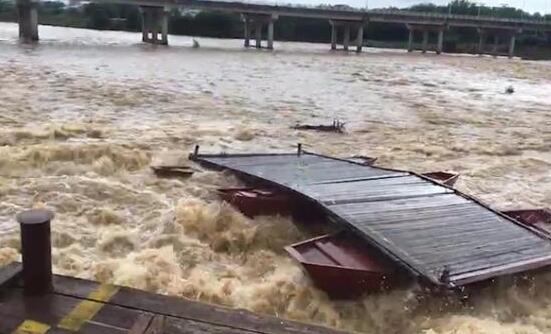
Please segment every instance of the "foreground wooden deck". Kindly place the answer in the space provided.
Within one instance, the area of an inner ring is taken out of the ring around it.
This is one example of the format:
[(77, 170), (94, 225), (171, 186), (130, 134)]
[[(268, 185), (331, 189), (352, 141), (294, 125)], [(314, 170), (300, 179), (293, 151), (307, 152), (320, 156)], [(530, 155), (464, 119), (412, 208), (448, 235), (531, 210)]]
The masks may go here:
[(344, 333), (330, 329), (252, 313), (248, 311), (233, 309), (196, 302), (182, 298), (159, 295), (130, 288), (101, 284), (91, 281), (62, 276), (54, 275), (54, 292), (42, 296), (34, 297), (25, 296), (20, 280), (21, 265), (16, 262), (0, 269), (0, 333), (28, 334), (79, 333), (102, 334), (177, 334), (181, 333), (192, 334), (204, 333), (231, 334), (274, 333), (335, 334)]
[(354, 162), (299, 151), (293, 154), (272, 154), (210, 155), (194, 154), (191, 158), (208, 167), (230, 170), (247, 179), (263, 184), (269, 184), (314, 204), (317, 210), (324, 212), (336, 222), (351, 230), (419, 280), (438, 286), (453, 288), (507, 274), (512, 274), (545, 267), (551, 265), (551, 241), (538, 231), (492, 209), (474, 198), (415, 173), (361, 165)]

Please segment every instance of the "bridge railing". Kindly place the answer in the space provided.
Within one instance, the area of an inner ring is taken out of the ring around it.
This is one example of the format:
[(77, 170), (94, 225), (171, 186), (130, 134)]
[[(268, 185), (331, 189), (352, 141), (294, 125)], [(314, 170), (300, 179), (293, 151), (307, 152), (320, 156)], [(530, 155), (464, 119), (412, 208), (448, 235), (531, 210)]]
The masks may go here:
[(435, 19), (450, 20), (467, 20), (485, 22), (505, 23), (523, 25), (527, 24), (532, 25), (539, 25), (551, 27), (551, 23), (544, 20), (523, 19), (513, 18), (507, 18), (487, 16), (480, 16), (456, 14), (421, 12), (416, 12), (397, 9), (369, 9), (346, 6), (320, 6), (297, 4), (282, 2), (277, 2), (256, 0), (240, 1), (208, 0), (213, 2), (215, 1), (233, 3), (249, 4), (265, 6), (272, 6), (279, 9), (290, 8), (312, 9), (324, 11), (334, 11), (356, 13), (365, 13), (366, 15), (373, 14), (380, 14), (406, 16), (420, 18), (418, 17), (423, 17)]
[[(273, 7), (273, 9), (285, 10), (285, 8), (306, 9), (320, 11), (361, 14), (370, 15), (370, 14), (381, 15), (389, 15), (404, 16), (414, 18), (424, 18), (437, 19), (445, 21), (454, 20), (464, 20), (484, 22), (504, 23), (522, 26), (522, 25), (541, 26), (546, 29), (551, 29), (551, 21), (527, 19), (509, 18), (486, 16), (480, 16), (456, 14), (439, 13), (421, 12), (417, 12), (398, 9), (370, 9), (353, 7), (345, 5), (341, 6), (337, 5), (331, 6), (308, 5), (287, 3), (286, 2), (254, 0), (241, 1), (229, 0), (196, 0), (197, 3), (214, 4), (219, 3)], [(37, 0), (41, 2), (49, 0)], [(158, 0), (161, 4), (164, 0)]]
[(415, 17), (423, 17), (444, 19), (473, 20), (487, 22), (489, 21), (496, 22), (526, 24), (547, 25), (551, 27), (551, 21), (527, 19), (509, 18), (496, 17), (488, 16), (480, 16), (457, 14), (432, 13), (426, 12), (417, 12), (401, 10), (387, 9), (373, 9), (366, 12), (367, 14), (372, 13), (394, 15), (408, 16)]

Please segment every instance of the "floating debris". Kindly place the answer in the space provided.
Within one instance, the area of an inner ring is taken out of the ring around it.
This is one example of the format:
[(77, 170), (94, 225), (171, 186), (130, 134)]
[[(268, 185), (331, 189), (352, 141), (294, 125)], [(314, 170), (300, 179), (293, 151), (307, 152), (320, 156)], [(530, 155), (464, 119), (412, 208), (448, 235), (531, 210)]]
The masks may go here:
[(360, 155), (355, 155), (345, 159), (347, 160), (355, 162), (363, 165), (370, 166), (374, 164), (377, 159), (377, 157), (372, 157)]
[(151, 168), (155, 174), (159, 177), (190, 177), (195, 171), (195, 170), (187, 166), (165, 166), (162, 165), (158, 166), (151, 166)]
[(513, 86), (512, 85), (508, 87), (507, 87), (505, 91), (506, 94), (513, 94), (515, 91)]
[(331, 125), (316, 125), (302, 124), (298, 124), (292, 127), (293, 129), (300, 130), (313, 130), (318, 131), (331, 132), (344, 133), (345, 127), (345, 123), (335, 119)]
[(193, 48), (198, 48), (200, 47), (199, 42), (195, 39), (192, 40), (193, 44)]

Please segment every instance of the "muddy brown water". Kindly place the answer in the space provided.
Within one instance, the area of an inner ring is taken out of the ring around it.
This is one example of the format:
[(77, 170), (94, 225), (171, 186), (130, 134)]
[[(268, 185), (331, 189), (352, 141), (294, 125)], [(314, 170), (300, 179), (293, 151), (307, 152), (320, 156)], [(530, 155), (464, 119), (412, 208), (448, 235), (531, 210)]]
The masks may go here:
[[(291, 151), (298, 141), (316, 152), (339, 156), (358, 154), (378, 156), (380, 165), (422, 171), (449, 169), (463, 174), (456, 187), (500, 209), (551, 205), (551, 63), (469, 56), (408, 54), (402, 51), (369, 49), (360, 55), (328, 52), (328, 45), (278, 42), (274, 52), (242, 49), (240, 40), (198, 39), (202, 47), (193, 50), (191, 37), (170, 37), (170, 48), (140, 45), (140, 34), (47, 27), (40, 26), (41, 43), (32, 47), (16, 43), (17, 25), (0, 22), (0, 264), (19, 258), (18, 228), (14, 220), (15, 213), (33, 206), (52, 208), (57, 215), (53, 225), (54, 268), (55, 272), (211, 302), (366, 333), (506, 333), (551, 333), (551, 275), (539, 275), (529, 285), (517, 286), (503, 281), (471, 298), (466, 305), (447, 299), (419, 296), (414, 288), (348, 301), (334, 302), (314, 287), (298, 265), (285, 254), (282, 246), (313, 236), (314, 232), (298, 228), (287, 217), (261, 217), (251, 220), (218, 201), (215, 188), (240, 184), (229, 174), (203, 171), (186, 180), (156, 178), (147, 166), (156, 163), (189, 163), (186, 156), (197, 142), (204, 152)], [(336, 118), (346, 122), (346, 135), (290, 130), (296, 123), (327, 123)], [(510, 84), (516, 89), (514, 94), (503, 93)]]

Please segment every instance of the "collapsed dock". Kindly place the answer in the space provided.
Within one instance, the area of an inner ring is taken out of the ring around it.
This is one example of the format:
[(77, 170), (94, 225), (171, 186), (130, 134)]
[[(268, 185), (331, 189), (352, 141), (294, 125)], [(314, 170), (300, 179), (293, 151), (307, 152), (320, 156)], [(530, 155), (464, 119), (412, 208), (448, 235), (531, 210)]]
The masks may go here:
[(298, 153), (280, 154), (200, 154), (196, 151), (190, 158), (207, 167), (229, 170), (248, 180), (289, 192), (307, 201), (323, 212), (332, 220), (353, 232), (381, 252), (391, 261), (407, 271), (419, 282), (451, 289), (505, 275), (543, 268), (551, 264), (551, 241), (539, 231), (491, 208), (478, 200), (459, 191), (412, 172), (368, 166), (349, 161), (302, 151), (299, 146)]

